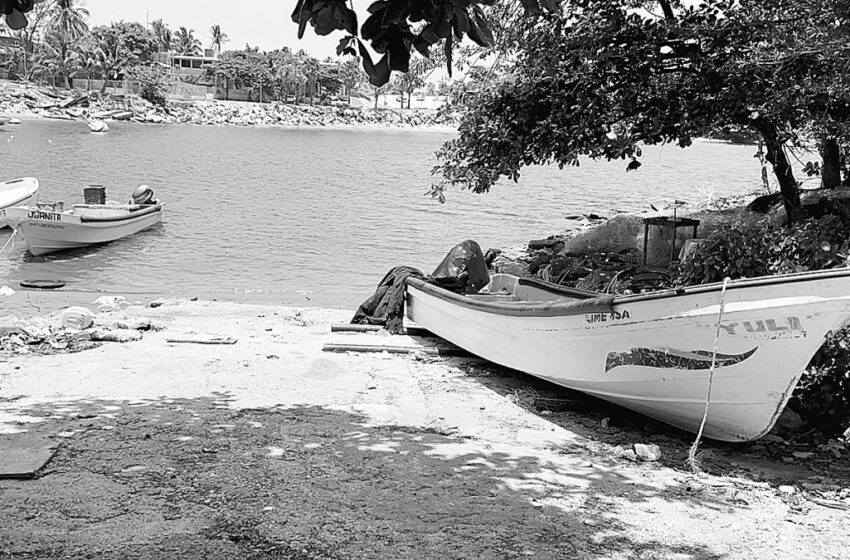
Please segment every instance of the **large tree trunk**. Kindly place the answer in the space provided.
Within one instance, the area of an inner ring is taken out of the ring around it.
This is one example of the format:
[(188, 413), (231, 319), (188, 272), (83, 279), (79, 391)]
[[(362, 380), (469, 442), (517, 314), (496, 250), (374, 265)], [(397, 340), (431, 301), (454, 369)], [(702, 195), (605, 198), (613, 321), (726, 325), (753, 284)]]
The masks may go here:
[(835, 188), (841, 185), (841, 173), (840, 150), (839, 145), (836, 139), (830, 138), (822, 142), (819, 148), (823, 163), (822, 168), (822, 186), (825, 188)]
[(669, 21), (675, 21), (675, 16), (673, 11), (669, 0), (660, 0), (660, 4), (666, 20)]
[(773, 123), (765, 119), (759, 119), (755, 124), (765, 142), (766, 152), (765, 159), (771, 163), (780, 186), (780, 191), (787, 218), (789, 225), (802, 215), (802, 210), (797, 182), (794, 177), (792, 168), (787, 158), (783, 144), (779, 139), (778, 130)]

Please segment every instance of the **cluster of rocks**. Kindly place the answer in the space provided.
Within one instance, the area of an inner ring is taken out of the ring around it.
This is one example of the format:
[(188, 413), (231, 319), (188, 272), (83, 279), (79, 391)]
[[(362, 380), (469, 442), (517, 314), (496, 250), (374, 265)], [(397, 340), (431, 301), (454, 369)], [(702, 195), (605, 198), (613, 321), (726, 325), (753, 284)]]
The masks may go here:
[(386, 127), (446, 127), (455, 125), (453, 117), (443, 112), (420, 110), (405, 111), (385, 110), (362, 110), (342, 107), (326, 106), (296, 105), (280, 103), (258, 104), (212, 101), (172, 103), (161, 116), (168, 122), (174, 122), (213, 125), (273, 125), (319, 127), (369, 126)]
[(0, 112), (18, 115), (70, 120), (86, 117), (97, 119), (163, 124), (235, 125), (240, 126), (267, 125), (316, 127), (388, 127), (411, 128), (452, 127), (456, 125), (456, 115), (449, 111), (419, 110), (363, 110), (346, 107), (285, 104), (281, 102), (255, 103), (224, 101), (169, 101), (166, 107), (156, 106), (136, 95), (116, 95), (77, 91), (57, 90), (25, 84), (6, 83), (0, 86)]

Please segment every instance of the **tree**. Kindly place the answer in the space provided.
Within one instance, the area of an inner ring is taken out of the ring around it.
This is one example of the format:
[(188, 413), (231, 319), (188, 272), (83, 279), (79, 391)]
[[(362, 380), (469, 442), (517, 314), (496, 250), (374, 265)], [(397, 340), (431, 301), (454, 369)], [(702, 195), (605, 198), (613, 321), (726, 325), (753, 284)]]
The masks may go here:
[(158, 106), (165, 107), (168, 93), (170, 91), (168, 75), (164, 69), (156, 65), (148, 65), (146, 66), (136, 66), (131, 68), (128, 72), (129, 77), (139, 82), (139, 95), (143, 98)]
[(50, 9), (50, 18), (48, 26), (49, 30), (57, 37), (70, 44), (84, 36), (89, 30), (86, 20), (89, 16), (89, 11), (81, 6), (79, 1), (71, 0), (53, 0)]
[(108, 80), (117, 79), (122, 72), (137, 61), (138, 57), (125, 46), (118, 30), (113, 27), (98, 27), (93, 30), (92, 36), (95, 56), (99, 67), (103, 74), (104, 79), (101, 93), (105, 92)]
[(49, 78), (52, 85), (55, 85), (54, 78), (60, 75), (67, 90), (71, 87), (70, 82), (79, 67), (79, 59), (76, 51), (68, 48), (67, 42), (55, 32), (49, 32), (42, 43), (38, 46), (34, 55), (33, 75), (42, 78)]
[[(483, 46), (492, 47), (495, 43), (481, 6), (493, 4), (494, 0), (387, 0), (371, 3), (370, 14), (358, 31), (357, 16), (346, 0), (298, 0), (291, 19), (299, 25), (298, 36), (302, 38), (308, 22), (318, 35), (327, 35), (335, 31), (343, 31), (347, 34), (340, 40), (336, 53), (355, 55), (358, 51), (371, 84), (379, 87), (389, 82), (392, 70), (405, 73), (409, 70), (411, 49), (415, 48), (425, 57), (432, 45), (443, 42), (448, 66), (451, 70), (453, 45), (465, 36)], [(548, 5), (553, 10), (558, 3), (553, 0), (522, 0), (522, 4), (530, 10), (540, 10), (540, 4)], [(380, 57), (376, 63), (362, 41), (367, 41)]]
[(229, 38), (227, 34), (222, 32), (220, 25), (215, 25), (211, 26), (210, 30), (211, 42), (211, 46), (215, 49), (216, 55), (220, 55), (223, 44), (229, 42)]
[(345, 89), (350, 103), (351, 92), (357, 90), (359, 85), (362, 84), (367, 77), (360, 65), (360, 61), (355, 58), (348, 58), (339, 65), (338, 77)]
[[(410, 110), (412, 94), (417, 90), (425, 86), (427, 77), (437, 68), (443, 63), (439, 53), (429, 53), (429, 57), (415, 59), (410, 65), (409, 72), (397, 75), (393, 85), (399, 90), (402, 95), (407, 94), (408, 109)], [(404, 109), (402, 96), (402, 109)]]
[(145, 63), (149, 62), (153, 59), (153, 55), (159, 50), (159, 40), (155, 34), (137, 22), (127, 22), (121, 21), (116, 23), (112, 23), (108, 26), (117, 36), (123, 49), (128, 52), (133, 54), (139, 61)]
[(171, 50), (173, 38), (173, 34), (168, 25), (164, 23), (162, 19), (158, 19), (151, 22), (151, 30), (156, 38), (159, 52), (167, 52)]
[[(810, 0), (796, 0), (778, 4), (751, 0), (706, 2), (674, 13), (669, 2), (661, 1), (664, 18), (630, 9), (634, 3), (585, 0), (579, 10), (574, 2), (562, 13), (549, 14), (547, 26), (530, 21), (522, 25), (511, 76), (492, 90), (481, 92), (462, 121), (459, 136), (440, 151), (437, 172), (443, 175), (445, 183), (467, 187), (477, 192), (487, 191), (501, 176), (516, 180), (523, 166), (537, 164), (578, 165), (580, 156), (611, 159), (640, 158), (640, 145), (673, 142), (685, 148), (696, 137), (731, 128), (748, 128), (762, 138), (775, 173), (789, 220), (800, 214), (799, 191), (787, 151), (808, 129), (816, 135), (828, 123), (847, 131), (850, 99), (837, 70), (846, 64), (835, 34), (846, 27), (847, 16)], [(812, 29), (820, 29), (822, 37), (812, 35)]]
[(41, 39), (48, 23), (50, 14), (51, 2), (43, 1), (33, 5), (32, 10), (27, 17), (28, 23), (25, 27), (15, 32), (15, 35), (23, 42), (23, 73), (25, 77), (28, 77), (31, 67), (30, 58), (34, 51), (36, 41)]
[(100, 71), (100, 65), (94, 40), (90, 38), (89, 40), (82, 41), (76, 49), (77, 61), (79, 71), (83, 73), (86, 79), (86, 89), (90, 91), (91, 81), (92, 77)]
[(268, 55), (251, 51), (228, 51), (215, 61), (205, 67), (208, 76), (213, 79), (217, 76), (223, 77), (227, 80), (226, 84), (228, 88), (231, 82), (238, 88), (244, 88), (258, 92), (261, 100), (263, 88), (267, 86), (271, 86), (273, 81), (271, 64)]
[(194, 30), (181, 26), (173, 35), (173, 41), (172, 45), (176, 52), (180, 54), (195, 56), (201, 53), (201, 42), (194, 37)]

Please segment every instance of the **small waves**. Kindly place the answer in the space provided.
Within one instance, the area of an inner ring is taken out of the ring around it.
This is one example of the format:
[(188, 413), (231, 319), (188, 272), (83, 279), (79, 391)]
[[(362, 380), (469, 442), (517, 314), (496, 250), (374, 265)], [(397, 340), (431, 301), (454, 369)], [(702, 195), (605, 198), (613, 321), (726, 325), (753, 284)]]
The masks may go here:
[[(67, 204), (81, 199), (84, 185), (104, 184), (109, 199), (124, 201), (138, 184), (149, 184), (167, 205), (162, 226), (105, 246), (42, 258), (27, 257), (19, 241), (10, 254), (0, 255), (0, 284), (12, 284), (26, 278), (60, 278), (79, 290), (145, 292), (334, 307), (354, 307), (369, 295), (389, 267), (404, 263), (430, 272), (457, 241), (476, 238), (483, 247), (510, 247), (576, 227), (566, 217), (573, 214), (647, 210), (649, 201), (666, 197), (693, 200), (709, 192), (717, 196), (749, 192), (760, 178), (751, 147), (699, 142), (689, 149), (645, 148), (645, 165), (636, 173), (625, 174), (623, 163), (584, 162), (577, 168), (540, 167), (524, 171), (519, 183), (506, 182), (481, 195), (459, 190), (450, 191), (445, 205), (427, 196), (434, 151), (452, 136), (448, 133), (404, 131), (165, 126), (113, 123), (110, 134), (98, 139), (78, 123), (55, 121), (25, 121), (15, 132), (15, 142), (1, 142), (5, 179), (30, 175), (41, 179), (41, 201), (64, 200)], [(9, 235), (0, 231), (0, 247)]]

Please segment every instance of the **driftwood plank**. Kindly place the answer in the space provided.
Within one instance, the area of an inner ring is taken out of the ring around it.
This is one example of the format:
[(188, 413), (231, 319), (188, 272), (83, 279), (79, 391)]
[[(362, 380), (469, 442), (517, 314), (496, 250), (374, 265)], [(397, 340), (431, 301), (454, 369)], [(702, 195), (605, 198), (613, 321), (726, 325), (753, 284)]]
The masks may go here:
[(374, 345), (350, 344), (332, 344), (328, 343), (323, 346), (323, 351), (330, 352), (346, 352), (377, 353), (384, 352), (400, 354), (419, 353), (450, 357), (472, 357), (473, 355), (463, 349), (455, 347), (454, 348), (438, 347), (414, 346)]
[(191, 343), (196, 344), (219, 345), (231, 345), (236, 343), (237, 339), (229, 337), (192, 336), (190, 337), (169, 338), (165, 339), (167, 343)]
[[(379, 325), (357, 324), (331, 324), (331, 332), (355, 332), (359, 333), (366, 332), (377, 332), (385, 329), (384, 327)], [(436, 336), (428, 330), (421, 327), (406, 327), (403, 333), (409, 336)]]

